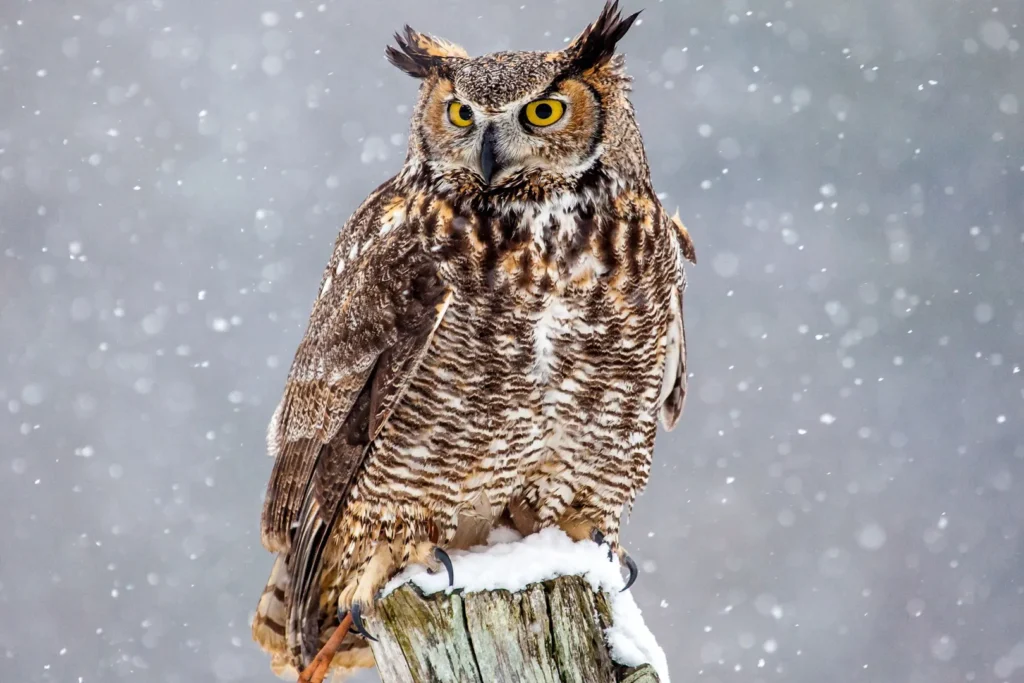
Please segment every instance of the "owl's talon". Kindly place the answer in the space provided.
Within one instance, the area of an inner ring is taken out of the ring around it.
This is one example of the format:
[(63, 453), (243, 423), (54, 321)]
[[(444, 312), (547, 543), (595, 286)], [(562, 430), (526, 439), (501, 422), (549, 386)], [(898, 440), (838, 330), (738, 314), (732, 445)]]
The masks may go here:
[(434, 558), (443, 565), (447, 572), (449, 581), (449, 587), (454, 587), (454, 568), (450, 557), (446, 551), (439, 547), (435, 547), (433, 551)]
[(624, 587), (621, 592), (625, 592), (633, 585), (637, 578), (638, 574), (638, 567), (634, 560), (627, 554), (623, 551), (623, 562), (629, 571), (629, 577)]
[[(638, 576), (639, 571), (636, 563), (625, 551), (620, 548), (619, 552), (621, 557), (621, 562), (625, 565), (629, 572), (629, 576), (622, 591), (623, 592), (629, 589), (635, 582)], [(604, 533), (595, 527), (591, 532), (591, 538), (596, 544), (601, 545), (606, 542), (606, 537)], [(610, 543), (609, 545), (608, 552), (609, 561), (613, 560), (613, 551)]]
[[(601, 545), (605, 543), (606, 539), (605, 534), (598, 529), (594, 528), (591, 533), (591, 538), (597, 545)], [(609, 543), (608, 552), (608, 556), (610, 562), (613, 557), (612, 549)]]
[(352, 603), (351, 611), (353, 630), (357, 634), (362, 636), (368, 640), (376, 642), (376, 638), (369, 634), (362, 620), (362, 608), (359, 602)]

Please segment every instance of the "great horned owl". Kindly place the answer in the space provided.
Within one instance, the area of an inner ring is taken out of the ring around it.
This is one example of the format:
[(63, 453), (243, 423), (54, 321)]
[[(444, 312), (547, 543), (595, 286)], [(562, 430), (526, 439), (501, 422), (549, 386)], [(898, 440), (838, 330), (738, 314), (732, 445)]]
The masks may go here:
[(645, 152), (629, 99), (630, 81), (615, 47), (638, 16), (623, 17), (613, 2), (563, 51), (503, 52), (474, 58), (452, 43), (407, 29), (386, 52), (391, 63), (421, 81), (405, 166), (369, 196), (341, 231), (267, 438), (275, 462), (262, 516), (262, 544), (277, 557), (253, 624), (254, 638), (274, 656), (275, 670), (306, 667), (340, 624), (355, 624), (332, 661), (337, 669), (372, 665), (361, 621), (387, 579), (412, 562), (440, 569), (446, 550), (478, 544), (496, 524), (510, 524), (525, 533), (556, 525), (576, 539), (601, 538), (617, 551), (620, 518), (649, 479), (657, 420), (672, 429), (681, 414), (686, 386), (686, 349), (683, 322), (684, 260), (694, 260), (693, 245), (680, 220), (667, 214), (652, 188)]

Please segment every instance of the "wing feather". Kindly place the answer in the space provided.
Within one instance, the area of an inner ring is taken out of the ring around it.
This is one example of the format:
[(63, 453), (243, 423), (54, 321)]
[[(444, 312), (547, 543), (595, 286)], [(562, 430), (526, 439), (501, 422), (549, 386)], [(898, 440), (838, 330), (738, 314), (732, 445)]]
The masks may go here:
[[(286, 552), (321, 447), (337, 434), (370, 376), (380, 354), (395, 344), (423, 315), (430, 315), (439, 296), (437, 279), (409, 226), (399, 227), (408, 201), (394, 190), (394, 181), (387, 182), (370, 195), (339, 235), (331, 261), (322, 278), (320, 294), (313, 308), (305, 335), (297, 348), (283, 396), (268, 428), (268, 450), (276, 461), (267, 487), (260, 532), (264, 547), (273, 552)], [(425, 281), (418, 287), (412, 287), (418, 280)]]
[(687, 374), (686, 339), (683, 312), (683, 298), (687, 283), (684, 267), (684, 259), (696, 264), (696, 256), (693, 243), (685, 227), (680, 219), (678, 212), (670, 218), (670, 230), (676, 258), (677, 276), (671, 292), (670, 311), (667, 334), (665, 367), (660, 396), (661, 407), (660, 416), (662, 423), (667, 430), (673, 429), (678, 422), (684, 408), (687, 385)]
[(435, 264), (420, 244), (416, 222), (405, 219), (410, 202), (384, 185), (358, 210), (338, 240), (305, 335), (296, 353), (283, 397), (268, 430), (269, 451), (276, 457), (263, 509), (262, 538), (266, 547), (285, 556), (289, 587), (286, 636), (292, 656), (307, 663), (319, 648), (321, 629), (320, 597), (323, 554), (356, 476), (368, 454), (370, 445), (401, 399), (425, 354), (453, 296), (438, 275)]
[(294, 589), (290, 604), (288, 635), (293, 652), (299, 654), (304, 665), (310, 662), (320, 648), (320, 589), (323, 554), (358, 471), (369, 454), (370, 446), (399, 402), (428, 350), (433, 336), (454, 295), (447, 290), (430, 317), (421, 320), (416, 328), (381, 353), (369, 380), (358, 397), (341, 433), (324, 448), (314, 468), (299, 517), (298, 533), (289, 553), (289, 568)]

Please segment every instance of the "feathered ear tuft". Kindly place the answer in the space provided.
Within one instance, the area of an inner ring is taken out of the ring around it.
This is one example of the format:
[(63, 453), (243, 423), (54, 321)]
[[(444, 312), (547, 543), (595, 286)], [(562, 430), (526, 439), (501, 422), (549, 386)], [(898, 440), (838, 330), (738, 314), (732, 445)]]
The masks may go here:
[(618, 0), (608, 0), (599, 17), (582, 32), (563, 52), (574, 68), (581, 72), (603, 66), (614, 56), (616, 45), (626, 34), (640, 14), (640, 11), (622, 19), (618, 6)]
[(441, 67), (447, 59), (465, 59), (469, 56), (462, 47), (442, 39), (419, 33), (407, 25), (404, 29), (404, 35), (396, 32), (395, 41), (398, 47), (388, 46), (386, 50), (386, 56), (391, 63), (406, 73), (417, 78), (424, 78)]

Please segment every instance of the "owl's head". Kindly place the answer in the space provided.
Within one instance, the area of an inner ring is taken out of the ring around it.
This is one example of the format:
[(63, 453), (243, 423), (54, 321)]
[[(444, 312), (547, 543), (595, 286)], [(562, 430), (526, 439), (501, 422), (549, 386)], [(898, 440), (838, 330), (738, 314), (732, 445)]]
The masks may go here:
[(599, 17), (563, 50), (555, 52), (502, 52), (471, 58), (459, 45), (405, 28), (405, 35), (396, 35), (397, 47), (388, 47), (388, 60), (407, 74), (423, 80), (410, 136), (409, 166), (428, 168), (432, 177), (453, 190), (493, 196), (534, 196), (559, 189), (580, 191), (587, 178), (602, 172), (626, 183), (648, 177), (641, 140), (628, 99), (629, 79), (624, 72), (623, 58), (615, 53), (616, 44), (627, 32), (639, 14), (622, 18), (616, 2), (608, 2)]

